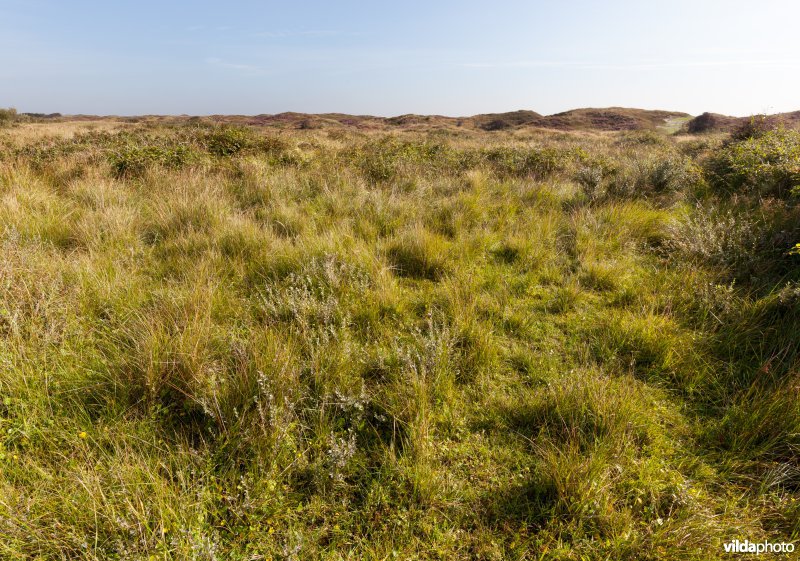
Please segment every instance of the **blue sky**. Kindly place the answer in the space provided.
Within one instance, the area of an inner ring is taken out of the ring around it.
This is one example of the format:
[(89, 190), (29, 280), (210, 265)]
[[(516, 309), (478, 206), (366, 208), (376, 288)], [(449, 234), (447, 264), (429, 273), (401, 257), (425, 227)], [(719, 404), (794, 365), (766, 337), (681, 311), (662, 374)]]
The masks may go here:
[(787, 0), (555, 1), (337, 1), (181, 1), (0, 0), (0, 106), (15, 106), (21, 111), (114, 114), (252, 114), (288, 111), (394, 115), (408, 113), (458, 115), (528, 109), (547, 114), (578, 107), (624, 106), (681, 110), (696, 114), (707, 110), (737, 115), (800, 109), (800, 2)]

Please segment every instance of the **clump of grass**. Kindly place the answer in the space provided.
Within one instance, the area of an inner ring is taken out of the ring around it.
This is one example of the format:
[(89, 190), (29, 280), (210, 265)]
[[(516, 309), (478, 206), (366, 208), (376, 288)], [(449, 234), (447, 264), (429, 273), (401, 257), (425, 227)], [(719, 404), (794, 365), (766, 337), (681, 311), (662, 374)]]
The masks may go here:
[(682, 390), (693, 389), (692, 385), (701, 372), (692, 372), (694, 365), (689, 357), (685, 355), (687, 349), (684, 340), (689, 338), (679, 331), (669, 320), (659, 316), (640, 316), (620, 311), (606, 314), (594, 322), (588, 333), (588, 341), (593, 353), (600, 361), (613, 364), (618, 368), (631, 371), (645, 380), (657, 382), (670, 381)]
[(448, 269), (448, 262), (449, 244), (445, 239), (424, 229), (418, 227), (401, 234), (388, 244), (387, 257), (393, 269), (398, 275), (415, 279), (423, 279), (435, 281), (441, 279), (446, 273)]

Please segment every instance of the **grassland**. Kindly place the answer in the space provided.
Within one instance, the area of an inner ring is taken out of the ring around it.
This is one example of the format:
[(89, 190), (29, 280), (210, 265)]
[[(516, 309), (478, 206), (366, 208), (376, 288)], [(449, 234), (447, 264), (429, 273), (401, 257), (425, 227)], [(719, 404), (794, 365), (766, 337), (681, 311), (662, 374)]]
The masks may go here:
[(722, 543), (732, 539), (791, 541), (800, 539), (800, 257), (791, 253), (800, 236), (795, 190), (800, 181), (800, 135), (791, 131), (750, 129), (726, 136), (667, 136), (663, 132), (569, 133), (541, 130), (368, 133), (339, 130), (278, 130), (212, 125), (199, 120), (175, 124), (108, 122), (17, 125), (0, 133), (0, 559), (554, 559), (723, 559)]

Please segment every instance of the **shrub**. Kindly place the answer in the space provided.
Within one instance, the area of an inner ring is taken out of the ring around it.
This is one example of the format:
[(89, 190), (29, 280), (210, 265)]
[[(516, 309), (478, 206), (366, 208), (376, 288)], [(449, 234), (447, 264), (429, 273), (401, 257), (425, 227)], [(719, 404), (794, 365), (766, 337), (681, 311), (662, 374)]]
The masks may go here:
[(732, 140), (746, 140), (752, 138), (756, 138), (761, 136), (775, 128), (775, 123), (765, 115), (761, 114), (752, 116), (732, 131), (731, 136)]
[(617, 141), (620, 145), (629, 147), (644, 146), (652, 146), (661, 147), (668, 146), (669, 142), (664, 135), (652, 130), (640, 130), (638, 131), (629, 131), (622, 134)]
[(778, 129), (736, 140), (723, 147), (708, 163), (708, 175), (712, 186), (719, 192), (726, 194), (740, 194), (761, 197), (788, 197), (793, 189), (800, 185), (800, 132), (796, 131)]
[(4, 126), (8, 126), (15, 122), (18, 117), (17, 110), (13, 108), (8, 108), (6, 109), (0, 109), (0, 127)]
[(208, 151), (215, 155), (220, 157), (231, 156), (251, 147), (255, 144), (256, 139), (254, 133), (249, 129), (242, 127), (219, 127), (203, 134), (201, 138), (201, 141)]
[(435, 171), (442, 172), (454, 166), (459, 168), (456, 152), (446, 145), (438, 142), (422, 141), (402, 141), (390, 136), (382, 138), (376, 142), (363, 145), (354, 150), (348, 152), (344, 155), (353, 162), (366, 179), (376, 182), (383, 182), (392, 180), (403, 174), (414, 172), (423, 176)]
[(722, 210), (715, 207), (705, 207), (699, 206), (695, 212), (672, 224), (669, 237), (666, 243), (667, 247), (679, 252), (685, 257), (691, 260), (732, 270), (738, 270), (751, 267), (759, 258), (758, 251), (762, 225), (756, 219), (730, 209)]
[(575, 180), (580, 186), (583, 193), (590, 200), (595, 200), (601, 197), (603, 193), (602, 185), (604, 177), (604, 172), (601, 166), (594, 165), (587, 165), (579, 168), (575, 175)]
[(692, 186), (699, 184), (703, 180), (700, 171), (688, 158), (673, 154), (666, 156), (638, 157), (624, 166), (617, 168), (607, 188), (607, 192), (611, 197), (626, 198), (681, 192)]
[(133, 144), (124, 146), (110, 153), (109, 158), (114, 175), (118, 177), (133, 177), (142, 175), (150, 166), (161, 166), (171, 168), (179, 168), (185, 166), (196, 158), (196, 154), (186, 145), (141, 145)]
[(660, 193), (671, 191), (679, 191), (689, 185), (696, 183), (699, 178), (699, 171), (689, 160), (675, 156), (670, 156), (653, 162), (649, 175), (649, 182), (655, 192)]
[(562, 151), (550, 148), (536, 149), (524, 149), (512, 147), (498, 147), (483, 150), (481, 154), (483, 160), (497, 173), (502, 176), (543, 178), (562, 170), (566, 167), (568, 160), (567, 154)]
[(697, 134), (712, 131), (720, 126), (720, 116), (709, 112), (704, 112), (704, 113), (690, 120), (686, 125), (687, 131), (691, 134)]

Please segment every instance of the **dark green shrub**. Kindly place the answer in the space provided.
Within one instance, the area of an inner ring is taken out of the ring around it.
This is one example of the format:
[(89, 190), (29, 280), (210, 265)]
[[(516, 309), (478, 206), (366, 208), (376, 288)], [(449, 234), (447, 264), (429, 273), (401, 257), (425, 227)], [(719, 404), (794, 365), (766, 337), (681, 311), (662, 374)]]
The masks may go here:
[(484, 161), (500, 176), (544, 178), (558, 171), (565, 169), (569, 161), (568, 155), (562, 151), (550, 148), (536, 149), (527, 149), (508, 147), (499, 147), (483, 150), (481, 154)]
[(188, 145), (134, 145), (123, 146), (111, 152), (109, 158), (114, 175), (118, 177), (133, 177), (142, 175), (149, 167), (160, 166), (174, 169), (183, 167), (196, 159), (196, 154)]
[(716, 131), (722, 129), (728, 125), (731, 118), (721, 115), (708, 112), (704, 112), (704, 113), (690, 120), (686, 125), (686, 131), (690, 134), (699, 134)]
[(731, 139), (737, 141), (760, 137), (771, 130), (775, 128), (775, 122), (767, 117), (767, 115), (762, 114), (750, 116), (750, 119), (740, 125), (731, 132)]
[(725, 146), (708, 162), (708, 175), (711, 185), (719, 192), (730, 195), (735, 194), (751, 195), (758, 197), (788, 197), (793, 189), (800, 185), (800, 131), (776, 129), (732, 142)]
[(207, 132), (202, 136), (201, 141), (208, 151), (217, 156), (224, 157), (234, 155), (253, 146), (256, 142), (255, 134), (249, 129), (242, 127), (220, 127)]
[(451, 169), (462, 169), (458, 153), (448, 146), (441, 143), (425, 141), (401, 141), (393, 137), (385, 137), (376, 142), (363, 145), (346, 155), (368, 180), (379, 182), (389, 181), (403, 174), (412, 173), (425, 175), (437, 171), (441, 172)]

